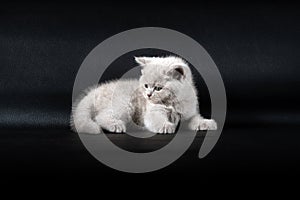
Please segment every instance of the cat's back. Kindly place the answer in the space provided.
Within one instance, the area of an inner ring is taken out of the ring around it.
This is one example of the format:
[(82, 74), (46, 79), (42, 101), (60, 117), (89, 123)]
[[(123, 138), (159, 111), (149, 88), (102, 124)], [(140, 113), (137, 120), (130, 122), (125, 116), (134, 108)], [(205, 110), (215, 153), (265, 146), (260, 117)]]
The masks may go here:
[(90, 92), (90, 94), (95, 100), (95, 105), (98, 109), (102, 109), (108, 106), (113, 104), (115, 108), (116, 107), (120, 108), (120, 106), (122, 107), (127, 106), (131, 99), (134, 92), (138, 89), (139, 85), (139, 81), (136, 79), (119, 79), (121, 80), (108, 81), (110, 82), (103, 83), (99, 85)]
[(118, 80), (115, 80), (100, 84), (96, 89), (97, 92), (100, 93), (109, 95), (110, 94), (114, 93), (119, 95), (132, 93), (133, 92), (137, 89), (139, 85), (139, 81), (136, 79), (122, 79)]

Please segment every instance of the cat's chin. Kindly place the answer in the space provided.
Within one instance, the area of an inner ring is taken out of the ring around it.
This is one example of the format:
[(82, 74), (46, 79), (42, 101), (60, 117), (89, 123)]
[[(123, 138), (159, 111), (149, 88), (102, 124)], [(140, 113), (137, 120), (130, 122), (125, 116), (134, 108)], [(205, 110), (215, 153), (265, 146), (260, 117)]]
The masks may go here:
[(160, 100), (156, 100), (148, 99), (148, 103), (149, 102), (153, 104), (162, 104), (162, 101)]
[(157, 104), (158, 102), (150, 98), (146, 97), (145, 98), (146, 102), (153, 104)]
[(157, 104), (159, 101), (152, 98), (148, 98), (150, 97), (144, 95), (144, 97), (147, 103), (148, 102), (153, 104)]

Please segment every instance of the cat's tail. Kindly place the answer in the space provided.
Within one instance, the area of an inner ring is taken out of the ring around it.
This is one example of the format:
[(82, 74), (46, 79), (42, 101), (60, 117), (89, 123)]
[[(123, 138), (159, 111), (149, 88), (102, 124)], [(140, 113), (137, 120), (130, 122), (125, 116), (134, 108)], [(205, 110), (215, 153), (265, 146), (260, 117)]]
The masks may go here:
[(73, 131), (80, 133), (98, 134), (102, 132), (102, 130), (98, 124), (93, 120), (94, 109), (95, 93), (91, 92), (81, 98), (76, 102), (75, 102), (72, 110), (71, 121), (71, 127)]

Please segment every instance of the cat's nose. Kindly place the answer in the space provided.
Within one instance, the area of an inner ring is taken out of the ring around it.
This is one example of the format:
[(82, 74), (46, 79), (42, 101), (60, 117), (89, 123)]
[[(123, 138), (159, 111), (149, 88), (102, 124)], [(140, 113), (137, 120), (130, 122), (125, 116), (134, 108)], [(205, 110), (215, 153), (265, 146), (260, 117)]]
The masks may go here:
[(147, 94), (148, 97), (151, 97), (152, 94)]

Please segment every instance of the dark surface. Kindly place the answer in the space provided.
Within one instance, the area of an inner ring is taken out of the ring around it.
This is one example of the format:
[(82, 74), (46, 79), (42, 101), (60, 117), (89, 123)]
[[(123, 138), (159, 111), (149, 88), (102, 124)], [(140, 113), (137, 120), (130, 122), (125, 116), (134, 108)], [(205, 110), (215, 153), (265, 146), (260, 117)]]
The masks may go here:
[[(128, 178), (129, 175), (111, 169), (101, 164), (90, 155), (80, 142), (78, 135), (69, 131), (69, 120), (73, 82), (80, 64), (93, 48), (108, 37), (128, 29), (147, 26), (155, 26), (173, 29), (186, 34), (196, 40), (208, 51), (220, 70), (226, 89), (228, 101), (228, 109), (224, 132), (216, 146), (209, 156), (201, 160), (197, 156), (203, 136), (199, 135), (190, 150), (185, 153), (183, 157), (168, 167), (156, 172), (133, 177), (139, 179), (164, 177), (201, 178), (215, 174), (228, 176), (240, 174), (244, 176), (259, 176), (258, 174), (276, 174), (276, 176), (295, 176), (299, 174), (300, 137), (299, 133), (300, 111), (299, 107), (300, 93), (300, 62), (299, 58), (300, 46), (300, 22), (299, 5), (290, 3), (206, 4), (159, 4), (150, 4), (146, 7), (140, 4), (107, 4), (49, 3), (45, 4), (33, 3), (3, 3), (0, 9), (0, 145), (1, 170), (8, 177), (19, 178), (20, 176), (58, 178), (74, 178), (79, 177), (88, 179), (113, 178)], [(138, 151), (150, 150), (155, 147), (162, 146), (173, 136), (158, 136), (146, 142), (133, 140), (123, 135), (110, 135), (111, 139), (120, 145)], [(159, 55), (159, 51), (151, 50), (141, 50), (124, 55), (113, 63), (103, 79), (118, 78), (124, 71), (124, 66), (134, 66), (132, 55)], [(201, 100), (201, 109), (205, 116), (209, 116), (210, 104), (206, 88), (199, 75), (195, 74)]]
[[(111, 169), (102, 164), (92, 157), (81, 143), (78, 135), (66, 130), (18, 130), (20, 131), (7, 130), (1, 133), (0, 150), (1, 159), (6, 161), (1, 164), (1, 168), (7, 177), (14, 179), (20, 177), (29, 177), (33, 179), (38, 179), (45, 177), (56, 180), (65, 179), (69, 179), (73, 180), (83, 178), (95, 180), (111, 179), (115, 178), (150, 179), (156, 179), (160, 178), (165, 179), (196, 179), (201, 180), (201, 178), (218, 177), (228, 176), (233, 178), (239, 175), (243, 178), (255, 178), (262, 179), (261, 175), (267, 176), (274, 175), (278, 178), (282, 176), (296, 178), (298, 175), (300, 156), (298, 136), (299, 133), (298, 128), (290, 128), (287, 130), (284, 128), (249, 128), (245, 129), (225, 129), (220, 140), (213, 150), (205, 159), (198, 159), (198, 153), (204, 137), (204, 132), (198, 132), (197, 136), (188, 151), (180, 158), (168, 167), (152, 173), (136, 175), (131, 175)], [(122, 134), (107, 134), (108, 138), (122, 148), (135, 152), (148, 151), (154, 150), (164, 145), (171, 140), (173, 136), (167, 135), (158, 135), (144, 141), (140, 139), (131, 139), (127, 136)]]

